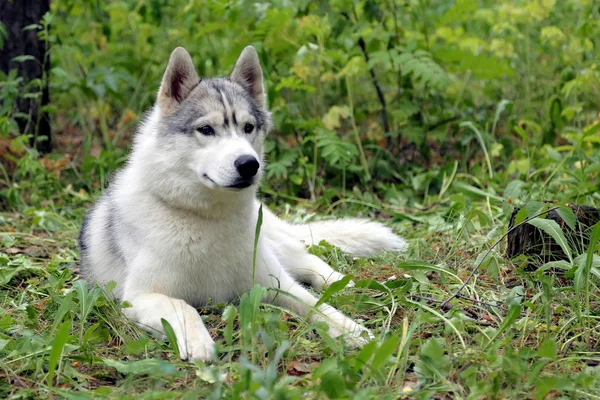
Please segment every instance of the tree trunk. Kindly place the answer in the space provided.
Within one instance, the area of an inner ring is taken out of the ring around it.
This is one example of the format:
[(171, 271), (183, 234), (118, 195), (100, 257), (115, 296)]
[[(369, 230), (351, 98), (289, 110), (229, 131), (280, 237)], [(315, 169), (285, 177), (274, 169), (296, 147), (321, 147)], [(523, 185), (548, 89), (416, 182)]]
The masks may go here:
[[(23, 77), (25, 82), (29, 82), (34, 79), (42, 79), (44, 74), (48, 77), (49, 65), (49, 58), (44, 59), (47, 51), (46, 42), (38, 38), (38, 29), (24, 30), (22, 29), (33, 24), (39, 24), (43, 17), (49, 10), (49, 0), (0, 0), (0, 21), (6, 28), (8, 35), (0, 52), (0, 70), (6, 73), (13, 69), (17, 70), (19, 76)], [(39, 109), (49, 103), (49, 94), (48, 81), (46, 77), (41, 90), (41, 98), (26, 98), (22, 96), (17, 103), (18, 112), (28, 116), (17, 119), (21, 134), (32, 134), (32, 142), (40, 153), (48, 153), (52, 148), (49, 119), (47, 114)], [(25, 55), (33, 56), (36, 60), (29, 60), (22, 62), (15, 62), (13, 58)], [(40, 88), (37, 86), (30, 91), (38, 92)]]

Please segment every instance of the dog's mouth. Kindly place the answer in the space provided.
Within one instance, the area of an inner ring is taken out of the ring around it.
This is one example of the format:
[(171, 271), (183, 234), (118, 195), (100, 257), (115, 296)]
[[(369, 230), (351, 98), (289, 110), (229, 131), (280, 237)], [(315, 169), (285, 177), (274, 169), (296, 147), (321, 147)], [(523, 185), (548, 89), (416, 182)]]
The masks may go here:
[(253, 183), (253, 179), (246, 179), (244, 180), (240, 180), (234, 184), (232, 185), (226, 186), (226, 188), (239, 189), (243, 189), (248, 187), (252, 185)]
[(228, 189), (241, 190), (247, 188), (253, 184), (254, 183), (254, 179), (241, 179), (237, 181), (233, 184), (231, 185), (223, 186), (218, 184), (206, 174), (202, 176), (214, 186), (214, 188), (221, 188)]

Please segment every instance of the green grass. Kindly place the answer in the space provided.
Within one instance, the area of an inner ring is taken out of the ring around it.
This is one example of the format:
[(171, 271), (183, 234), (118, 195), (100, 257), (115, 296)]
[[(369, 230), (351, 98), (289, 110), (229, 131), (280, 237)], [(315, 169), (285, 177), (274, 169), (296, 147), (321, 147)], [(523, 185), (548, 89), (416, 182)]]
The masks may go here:
[[(314, 246), (310, 249), (337, 269), (355, 276), (356, 286), (331, 295), (329, 302), (373, 329), (377, 338), (360, 350), (350, 350), (328, 336), (324, 324), (309, 325), (291, 313), (269, 304), (256, 305), (263, 292), (257, 288), (234, 303), (213, 305), (200, 310), (208, 329), (219, 344), (221, 361), (211, 365), (181, 362), (172, 344), (148, 336), (125, 319), (114, 302), (97, 288), (89, 289), (78, 280), (76, 238), (82, 207), (59, 213), (48, 208), (1, 214), (0, 295), (0, 394), (4, 397), (72, 396), (175, 398), (348, 398), (397, 398), (401, 395), (417, 398), (534, 398), (557, 397), (578, 398), (600, 396), (598, 333), (598, 282), (590, 276), (588, 284), (575, 291), (575, 281), (564, 276), (540, 273), (529, 273), (502, 258), (501, 248), (493, 248), (480, 271), (455, 300), (440, 308), (441, 303), (461, 286), (494, 239), (502, 234), (504, 214), (501, 205), (491, 205), (485, 201), (474, 201), (469, 205), (471, 216), (451, 210), (457, 203), (436, 205), (423, 211), (413, 210), (410, 218), (394, 218), (391, 223), (412, 242), (408, 254), (399, 256), (390, 254), (367, 260), (351, 258), (328, 246)], [(580, 306), (586, 298), (590, 306)]]

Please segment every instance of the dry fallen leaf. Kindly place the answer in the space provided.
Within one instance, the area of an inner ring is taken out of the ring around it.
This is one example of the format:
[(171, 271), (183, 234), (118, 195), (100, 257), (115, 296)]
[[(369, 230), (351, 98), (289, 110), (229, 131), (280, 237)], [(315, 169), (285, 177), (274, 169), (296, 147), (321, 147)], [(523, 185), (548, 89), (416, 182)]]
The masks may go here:
[(318, 365), (316, 362), (311, 363), (307, 363), (294, 360), (292, 360), (289, 365), (287, 371), (288, 375), (295, 376), (302, 376), (310, 373), (312, 369)]
[(48, 255), (44, 249), (39, 247), (20, 248), (12, 247), (4, 250), (5, 253), (10, 255), (23, 254), (33, 257), (47, 257)]

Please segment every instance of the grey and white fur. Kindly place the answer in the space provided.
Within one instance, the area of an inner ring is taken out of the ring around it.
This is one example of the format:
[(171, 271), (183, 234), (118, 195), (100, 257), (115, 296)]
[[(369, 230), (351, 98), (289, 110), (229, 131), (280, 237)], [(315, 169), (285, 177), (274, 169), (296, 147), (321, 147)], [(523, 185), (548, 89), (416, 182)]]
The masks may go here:
[[(164, 334), (161, 319), (165, 319), (174, 329), (182, 359), (211, 361), (216, 359), (215, 344), (195, 308), (209, 302), (228, 302), (252, 287), (254, 243), (259, 206), (256, 190), (264, 170), (263, 142), (271, 127), (271, 117), (266, 104), (262, 72), (256, 50), (249, 46), (242, 51), (229, 78), (199, 79), (189, 53), (179, 46), (172, 53), (161, 84), (155, 106), (136, 134), (128, 163), (116, 175), (110, 186), (85, 217), (80, 234), (81, 268), (83, 279), (101, 284), (116, 281), (115, 297), (130, 302), (131, 307), (123, 309), (126, 315), (142, 327), (160, 335)], [(318, 300), (298, 282), (305, 282), (318, 289), (343, 277), (319, 258), (306, 252), (305, 245), (325, 240), (352, 254), (369, 256), (384, 250), (402, 251), (407, 243), (381, 224), (364, 220), (347, 219), (298, 225), (286, 223), (264, 208), (264, 216), (257, 248), (255, 282), (269, 288), (278, 288), (266, 300), (291, 309), (303, 316), (310, 314), (309, 319), (328, 322), (332, 337), (346, 335), (346, 343), (362, 346), (372, 335), (368, 330), (325, 303), (313, 309)]]

